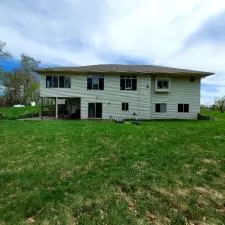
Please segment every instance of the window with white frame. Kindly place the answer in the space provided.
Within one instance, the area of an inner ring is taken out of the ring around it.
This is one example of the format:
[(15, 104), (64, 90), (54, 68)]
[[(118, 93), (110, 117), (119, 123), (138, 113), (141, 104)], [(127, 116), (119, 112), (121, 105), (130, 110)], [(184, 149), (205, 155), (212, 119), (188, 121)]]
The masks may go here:
[(104, 90), (104, 77), (102, 76), (94, 75), (90, 75), (92, 76), (88, 76), (87, 79), (87, 89), (90, 90)]
[(155, 91), (162, 92), (169, 92), (170, 90), (170, 84), (171, 86), (170, 82), (170, 79), (163, 78), (161, 79), (162, 78), (157, 78), (155, 81)]
[(129, 90), (136, 91), (137, 89), (137, 76), (120, 76), (120, 90)]
[(71, 78), (68, 76), (46, 76), (46, 88), (71, 88)]
[(167, 111), (167, 104), (165, 103), (156, 103), (155, 106), (155, 112), (160, 113), (166, 113)]

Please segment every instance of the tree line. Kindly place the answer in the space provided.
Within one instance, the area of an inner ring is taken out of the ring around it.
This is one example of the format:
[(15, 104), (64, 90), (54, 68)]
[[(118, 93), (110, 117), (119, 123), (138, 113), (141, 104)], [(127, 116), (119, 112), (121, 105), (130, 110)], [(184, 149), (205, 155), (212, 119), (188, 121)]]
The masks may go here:
[[(25, 54), (21, 54), (19, 60), (19, 67), (10, 72), (5, 72), (0, 66), (0, 106), (11, 106), (15, 104), (21, 104), (25, 105), (29, 104), (33, 101), (38, 102), (40, 98), (39, 93), (39, 77), (33, 70), (38, 68), (41, 62), (32, 57)], [(13, 57), (11, 53), (7, 51), (6, 47), (6, 43), (0, 41), (0, 61), (4, 62), (3, 61), (8, 59), (12, 59)]]
[(213, 104), (211, 105), (201, 105), (201, 109), (213, 110), (214, 111), (216, 110), (222, 112), (222, 113), (225, 112), (225, 96), (221, 97), (215, 99)]

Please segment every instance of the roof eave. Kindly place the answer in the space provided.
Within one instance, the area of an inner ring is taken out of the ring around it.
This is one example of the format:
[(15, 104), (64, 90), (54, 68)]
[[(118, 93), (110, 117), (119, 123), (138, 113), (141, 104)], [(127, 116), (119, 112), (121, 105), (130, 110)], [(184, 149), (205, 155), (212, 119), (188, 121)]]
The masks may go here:
[(39, 74), (48, 74), (57, 73), (78, 74), (82, 74), (89, 73), (87, 74), (93, 73), (112, 74), (135, 74), (154, 75), (168, 75), (181, 76), (179, 75), (186, 76), (192, 76), (205, 77), (213, 75), (215, 73), (209, 72), (199, 72), (201, 71), (194, 73), (196, 72), (149, 72), (123, 71), (96, 71), (88, 70), (84, 71), (74, 70), (60, 70), (38, 69), (33, 71)]

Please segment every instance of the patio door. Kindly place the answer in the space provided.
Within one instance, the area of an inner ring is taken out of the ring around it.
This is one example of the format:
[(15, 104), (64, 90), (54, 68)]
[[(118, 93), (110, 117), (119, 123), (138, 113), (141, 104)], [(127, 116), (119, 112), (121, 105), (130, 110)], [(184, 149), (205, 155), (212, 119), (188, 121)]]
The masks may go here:
[(89, 103), (88, 106), (88, 118), (102, 118), (102, 103)]

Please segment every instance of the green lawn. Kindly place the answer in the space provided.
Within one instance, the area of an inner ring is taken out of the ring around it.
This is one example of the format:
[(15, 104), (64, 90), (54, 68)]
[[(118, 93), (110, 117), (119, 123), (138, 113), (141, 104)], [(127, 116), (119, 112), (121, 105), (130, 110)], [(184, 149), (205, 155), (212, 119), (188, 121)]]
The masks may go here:
[(6, 118), (7, 119), (16, 119), (30, 117), (37, 116), (40, 110), (40, 107), (38, 106), (33, 107), (29, 106), (25, 106), (27, 107), (0, 107), (0, 114), (2, 114), (4, 118), (5, 116)]
[(225, 224), (225, 113), (213, 113), (214, 119), (210, 121), (155, 121), (145, 122), (141, 125), (127, 124), (117, 124), (113, 122), (97, 121), (27, 121), (5, 120), (0, 121), (0, 179), (1, 183), (0, 208), (0, 224), (67, 224), (71, 225), (80, 224), (171, 224), (177, 225), (182, 224)]

